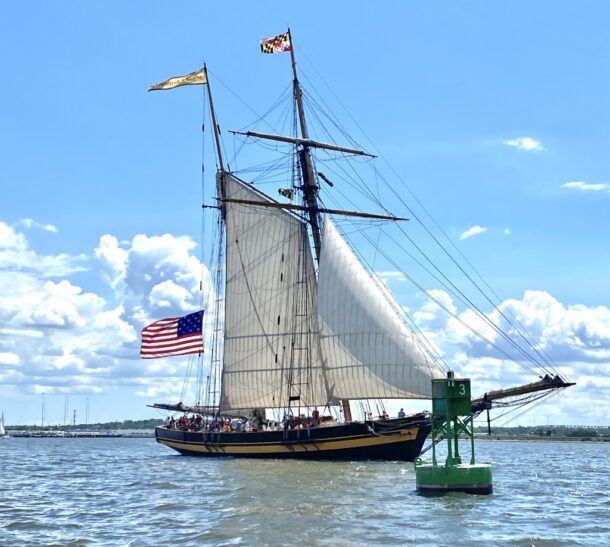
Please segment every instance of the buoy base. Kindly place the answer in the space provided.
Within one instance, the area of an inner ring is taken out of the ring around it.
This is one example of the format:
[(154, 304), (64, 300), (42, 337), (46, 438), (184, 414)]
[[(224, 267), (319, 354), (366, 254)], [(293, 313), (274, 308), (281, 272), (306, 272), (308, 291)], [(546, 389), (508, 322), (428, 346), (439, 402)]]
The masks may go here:
[(447, 466), (443, 465), (424, 464), (416, 461), (415, 466), (417, 491), (424, 493), (464, 492), (466, 493), (487, 495), (493, 493), (492, 478), (492, 468), (490, 464), (459, 464)]

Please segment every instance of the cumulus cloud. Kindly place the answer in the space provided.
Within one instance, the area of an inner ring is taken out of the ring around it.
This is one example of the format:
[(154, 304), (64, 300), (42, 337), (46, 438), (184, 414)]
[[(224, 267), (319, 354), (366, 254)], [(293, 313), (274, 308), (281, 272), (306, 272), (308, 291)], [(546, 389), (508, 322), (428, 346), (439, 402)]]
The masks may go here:
[(193, 252), (196, 245), (189, 237), (178, 237), (168, 234), (158, 236), (136, 235), (131, 242), (119, 242), (114, 236), (107, 234), (100, 238), (100, 242), (95, 251), (95, 255), (105, 267), (108, 282), (115, 292), (115, 298), (125, 307), (125, 314), (131, 321), (143, 324), (167, 315), (162, 314), (179, 315), (193, 311), (200, 307), (201, 303), (200, 283), (203, 275), (203, 287), (210, 287), (207, 272)]
[[(139, 329), (152, 320), (198, 309), (201, 304), (200, 280), (203, 266), (192, 253), (196, 246), (191, 239), (167, 234), (160, 236), (137, 235), (132, 240), (120, 242), (111, 234), (104, 235), (89, 259), (84, 255), (44, 255), (31, 248), (26, 236), (16, 227), (0, 221), (0, 395), (23, 393), (89, 394), (104, 392), (120, 386), (137, 386), (137, 392), (143, 395), (163, 390), (165, 384), (180, 385), (184, 374), (184, 358), (160, 360), (152, 364), (139, 360)], [(86, 261), (88, 267), (103, 275), (108, 288), (97, 292), (86, 289), (71, 278), (72, 274), (82, 270)], [(25, 228), (38, 226), (26, 220), (17, 224)]]
[(40, 277), (48, 278), (69, 276), (74, 273), (88, 270), (85, 264), (88, 260), (85, 254), (75, 256), (62, 253), (55, 255), (42, 255), (30, 249), (28, 241), (25, 235), (16, 231), (14, 227), (0, 221), (0, 263), (3, 271), (19, 271), (28, 272)]
[[(546, 291), (527, 290), (521, 299), (507, 299), (494, 309), (486, 311), (485, 316), (507, 334), (539, 362), (551, 362), (556, 369), (573, 381), (577, 382), (577, 386), (568, 390), (562, 400), (578, 400), (581, 407), (566, 405), (559, 413), (564, 423), (569, 423), (578, 415), (605, 417), (610, 413), (610, 392), (608, 364), (610, 360), (610, 308), (604, 306), (564, 305)], [(426, 337), (436, 345), (446, 361), (463, 376), (471, 378), (476, 384), (476, 393), (533, 381), (537, 378), (507, 357), (526, 363), (530, 367), (536, 367), (535, 363), (526, 356), (516, 351), (491, 325), (471, 310), (458, 311), (450, 296), (442, 289), (427, 292), (457, 317), (451, 317), (434, 302), (425, 303), (411, 315)], [(535, 349), (524, 343), (522, 334), (532, 343)], [(471, 330), (479, 332), (485, 339), (478, 338)], [(502, 350), (506, 355), (501, 354), (496, 348)]]
[[(103, 235), (87, 264), (92, 270), (104, 274), (105, 288), (94, 291), (71, 278), (70, 274), (58, 279), (46, 277), (40, 267), (16, 267), (44, 257), (47, 264), (64, 264), (66, 271), (74, 273), (74, 258), (67, 255), (47, 256), (32, 249), (25, 235), (15, 228), (0, 222), (0, 348), (0, 396), (19, 394), (94, 394), (125, 388), (132, 395), (145, 398), (162, 397), (170, 401), (178, 399), (188, 357), (145, 362), (139, 360), (139, 330), (150, 321), (199, 309), (201, 298), (199, 283), (203, 267), (194, 254), (197, 245), (190, 239), (167, 234), (155, 236), (140, 234), (121, 242), (111, 234)], [(580, 384), (569, 390), (559, 406), (553, 408), (558, 421), (569, 422), (568, 416), (583, 416), (583, 422), (610, 415), (610, 382), (607, 368), (610, 361), (610, 308), (603, 306), (565, 305), (545, 291), (526, 291), (521, 298), (507, 299), (496, 308), (483, 310), (490, 319), (515, 338), (519, 338), (516, 325), (523, 325), (531, 335), (538, 351), (550, 357), (564, 373)], [(409, 313), (430, 342), (456, 371), (473, 379), (475, 392), (531, 381), (535, 378), (494, 349), (490, 342), (514, 356), (515, 352), (481, 317), (460, 307), (445, 290), (431, 289), (426, 300)], [(376, 279), (401, 280), (399, 272), (379, 272)], [(465, 325), (479, 330), (487, 340), (476, 337)], [(204, 275), (204, 287), (210, 285)]]
[(460, 240), (464, 240), (476, 235), (483, 233), (487, 231), (487, 228), (479, 226), (480, 225), (477, 225), (473, 226), (467, 230), (460, 234)]
[(503, 143), (508, 146), (515, 147), (520, 150), (529, 151), (540, 151), (545, 150), (541, 142), (532, 138), (533, 137), (524, 136), (522, 137), (517, 137), (512, 139), (504, 140)]
[(512, 232), (509, 228), (505, 228), (503, 231), (503, 234), (508, 236), (512, 234)]
[(583, 181), (570, 181), (572, 182), (567, 182), (561, 185), (562, 188), (574, 189), (584, 191), (610, 191), (610, 184), (602, 183), (587, 183)]

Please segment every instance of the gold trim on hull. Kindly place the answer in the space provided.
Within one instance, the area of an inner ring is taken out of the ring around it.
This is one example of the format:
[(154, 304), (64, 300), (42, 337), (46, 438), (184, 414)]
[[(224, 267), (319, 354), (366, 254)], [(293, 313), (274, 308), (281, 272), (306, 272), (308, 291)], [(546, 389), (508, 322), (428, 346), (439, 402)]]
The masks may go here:
[(348, 438), (324, 439), (314, 441), (281, 443), (276, 442), (264, 443), (222, 443), (210, 443), (206, 444), (202, 442), (176, 441), (168, 439), (157, 438), (157, 442), (180, 451), (198, 452), (212, 454), (242, 455), (263, 454), (267, 455), (276, 453), (281, 454), (300, 452), (322, 452), (336, 450), (373, 447), (416, 440), (419, 427), (400, 430), (390, 435)]

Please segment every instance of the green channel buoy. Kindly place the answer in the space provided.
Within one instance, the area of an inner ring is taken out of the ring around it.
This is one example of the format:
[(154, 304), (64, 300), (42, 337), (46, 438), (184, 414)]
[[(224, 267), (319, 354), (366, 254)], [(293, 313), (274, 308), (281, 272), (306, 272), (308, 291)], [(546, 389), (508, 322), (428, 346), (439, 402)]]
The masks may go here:
[[(417, 491), (423, 493), (463, 492), (475, 494), (491, 494), (493, 490), (492, 479), (492, 468), (490, 464), (477, 464), (475, 458), (472, 405), (471, 400), (470, 379), (455, 379), (452, 371), (448, 373), (447, 378), (432, 380), (432, 463), (426, 463), (419, 459), (415, 460), (416, 485)], [(462, 463), (458, 443), (460, 435), (471, 439), (471, 455), (469, 464)], [(444, 464), (438, 464), (436, 454), (436, 443), (443, 437), (447, 439), (447, 457)]]

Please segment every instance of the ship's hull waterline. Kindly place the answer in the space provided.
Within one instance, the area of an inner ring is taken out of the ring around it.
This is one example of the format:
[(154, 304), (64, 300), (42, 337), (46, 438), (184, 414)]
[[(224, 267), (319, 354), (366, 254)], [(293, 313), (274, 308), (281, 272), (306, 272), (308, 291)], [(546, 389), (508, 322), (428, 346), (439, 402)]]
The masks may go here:
[(155, 434), (157, 442), (169, 447), (184, 455), (218, 457), (269, 458), (273, 459), (284, 458), (318, 460), (378, 460), (411, 461), (418, 457), (431, 428), (428, 420), (393, 419), (383, 422), (354, 422), (340, 425), (288, 431), (271, 431), (240, 433), (234, 432), (201, 432), (174, 430), (163, 427), (156, 427)]

